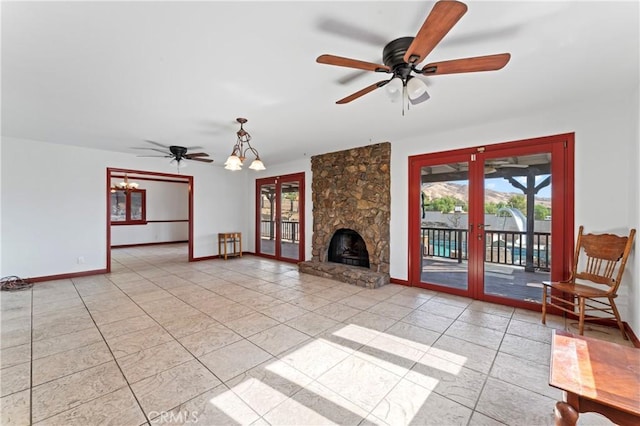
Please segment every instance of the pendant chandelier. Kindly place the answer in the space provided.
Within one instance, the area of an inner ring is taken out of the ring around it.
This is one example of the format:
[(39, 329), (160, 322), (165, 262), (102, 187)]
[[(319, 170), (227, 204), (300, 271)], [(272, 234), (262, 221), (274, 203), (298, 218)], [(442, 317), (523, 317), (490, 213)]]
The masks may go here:
[(119, 190), (128, 191), (137, 189), (139, 186), (139, 184), (134, 182), (130, 182), (129, 183), (127, 174), (125, 173), (124, 177), (124, 181), (114, 184), (111, 185), (111, 193), (114, 193)]
[(225, 163), (225, 169), (230, 170), (241, 170), (248, 151), (256, 157), (252, 162), (249, 168), (257, 171), (266, 169), (258, 154), (257, 150), (251, 146), (250, 142), (251, 138), (250, 134), (243, 129), (243, 124), (247, 122), (247, 118), (237, 118), (236, 121), (240, 123), (240, 128), (237, 134), (237, 140), (232, 150), (231, 154), (227, 159)]

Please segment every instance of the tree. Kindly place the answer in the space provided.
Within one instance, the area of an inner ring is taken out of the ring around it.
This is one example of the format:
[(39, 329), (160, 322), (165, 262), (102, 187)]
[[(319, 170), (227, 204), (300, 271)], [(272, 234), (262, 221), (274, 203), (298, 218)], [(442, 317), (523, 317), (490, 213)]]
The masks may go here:
[(514, 195), (509, 198), (508, 202), (508, 206), (520, 210), (521, 212), (525, 212), (526, 210), (526, 200), (524, 195)]
[(485, 213), (490, 214), (497, 214), (498, 210), (505, 207), (507, 205), (503, 202), (501, 201), (497, 203), (493, 202), (491, 202), (485, 203)]
[(446, 197), (436, 198), (425, 202), (424, 206), (426, 211), (438, 211), (442, 213), (448, 213), (454, 211), (456, 206), (461, 206), (464, 212), (468, 210), (467, 204), (463, 201), (451, 196), (444, 196)]
[(540, 204), (536, 204), (534, 207), (534, 216), (536, 220), (543, 220), (548, 216), (551, 214), (551, 210), (548, 208)]

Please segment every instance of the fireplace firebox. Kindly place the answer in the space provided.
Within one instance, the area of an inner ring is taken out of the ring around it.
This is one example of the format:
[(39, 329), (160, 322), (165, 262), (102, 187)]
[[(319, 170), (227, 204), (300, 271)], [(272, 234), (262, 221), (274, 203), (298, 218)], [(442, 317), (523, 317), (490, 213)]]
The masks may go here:
[(363, 238), (355, 230), (343, 228), (336, 231), (333, 236), (330, 243), (328, 253), (328, 261), (369, 268), (369, 255)]

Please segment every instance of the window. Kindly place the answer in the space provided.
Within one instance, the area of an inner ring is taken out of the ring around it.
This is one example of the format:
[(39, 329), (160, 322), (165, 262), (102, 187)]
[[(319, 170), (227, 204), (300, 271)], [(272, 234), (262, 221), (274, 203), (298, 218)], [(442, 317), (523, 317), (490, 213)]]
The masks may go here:
[(123, 190), (117, 190), (111, 193), (111, 223), (114, 225), (146, 224), (146, 190), (135, 189), (127, 191)]

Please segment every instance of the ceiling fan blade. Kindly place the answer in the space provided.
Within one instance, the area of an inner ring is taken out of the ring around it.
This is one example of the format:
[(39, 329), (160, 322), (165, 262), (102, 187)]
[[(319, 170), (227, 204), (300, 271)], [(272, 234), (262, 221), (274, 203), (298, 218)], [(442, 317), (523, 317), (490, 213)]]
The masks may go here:
[(404, 61), (411, 64), (417, 64), (424, 60), (426, 57), (467, 11), (467, 6), (463, 3), (457, 1), (441, 0), (436, 3), (404, 55)]
[(338, 79), (337, 82), (338, 83), (342, 85), (345, 85), (361, 77), (368, 73), (364, 70), (357, 70), (359, 71), (354, 71)]
[(318, 23), (318, 28), (324, 31), (375, 46), (382, 46), (389, 42), (387, 38), (379, 34), (373, 32), (368, 29), (359, 27), (351, 23), (334, 18), (323, 18)]
[(164, 144), (149, 140), (144, 140), (147, 142), (161, 147), (166, 148), (167, 148), (168, 150), (169, 146), (165, 145)]
[(203, 152), (201, 153), (190, 153), (185, 155), (186, 158), (197, 157), (203, 157), (201, 156), (207, 157), (210, 155), (208, 154)]
[(166, 154), (170, 154), (170, 153), (160, 149), (154, 148), (138, 147), (134, 147), (131, 149), (144, 150), (153, 150), (159, 152), (165, 153)]
[(319, 63), (353, 68), (365, 70), (370, 71), (387, 72), (391, 72), (391, 69), (387, 66), (379, 64), (363, 61), (332, 55), (325, 54), (320, 56), (315, 60)]
[(194, 158), (184, 157), (187, 159), (191, 161), (197, 161), (210, 163), (214, 161), (215, 160), (199, 158)]
[(170, 158), (173, 156), (169, 155), (139, 155), (135, 157), (157, 157), (166, 158)]
[(387, 84), (390, 80), (383, 80), (369, 86), (342, 99), (337, 101), (336, 104), (344, 104), (352, 101), (370, 92)]
[(422, 68), (422, 75), (433, 75), (487, 71), (498, 70), (502, 68), (509, 62), (511, 55), (507, 53), (467, 58), (439, 62), (429, 63)]
[(503, 164), (505, 165), (500, 165), (495, 167), (502, 168), (528, 168), (529, 166), (530, 165), (522, 164)]

